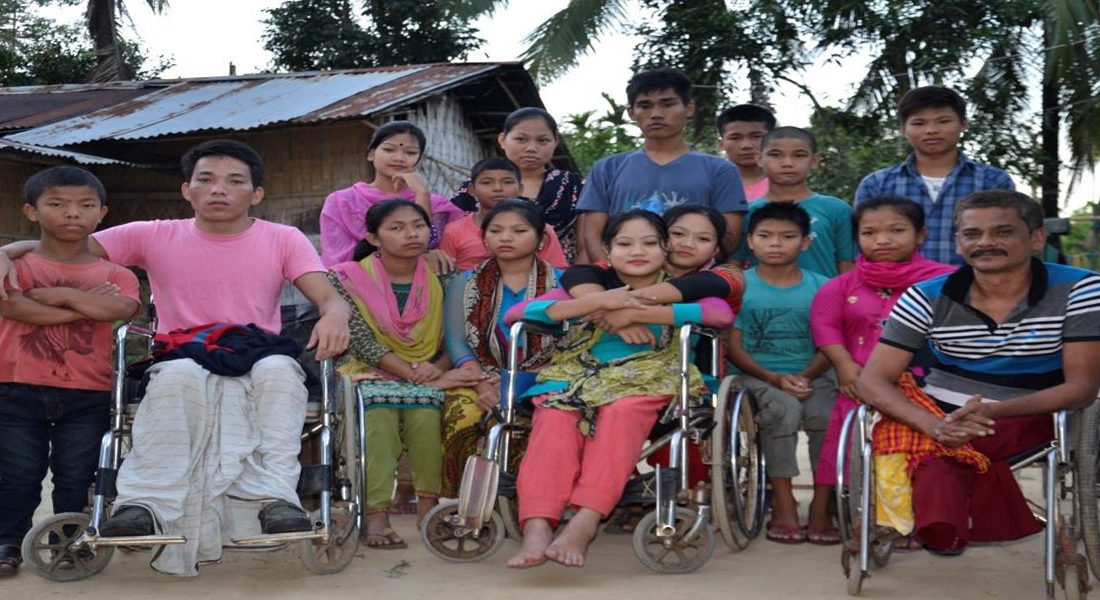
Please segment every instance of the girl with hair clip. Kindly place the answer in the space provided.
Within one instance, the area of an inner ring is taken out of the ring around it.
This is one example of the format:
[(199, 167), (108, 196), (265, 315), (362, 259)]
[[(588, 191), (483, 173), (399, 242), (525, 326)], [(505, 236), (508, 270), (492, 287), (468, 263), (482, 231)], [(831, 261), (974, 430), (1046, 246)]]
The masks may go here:
[[(535, 405), (532, 430), (519, 472), (518, 485), (520, 521), (525, 533), (522, 548), (508, 563), (511, 568), (533, 567), (550, 559), (566, 566), (583, 567), (589, 544), (600, 521), (615, 508), (647, 438), (661, 411), (678, 392), (680, 376), (677, 345), (671, 341), (673, 328), (691, 322), (720, 328), (731, 326), (733, 316), (728, 304), (719, 298), (707, 298), (698, 302), (646, 307), (625, 292), (626, 287), (643, 288), (663, 280), (669, 233), (660, 218), (648, 211), (634, 210), (612, 217), (600, 236), (610, 263), (604, 291), (573, 299), (561, 288), (513, 307), (506, 316), (507, 324), (523, 318), (554, 325), (604, 312), (631, 311), (631, 321), (647, 324), (642, 331), (612, 333), (589, 323), (571, 327), (567, 336), (558, 342), (548, 364), (538, 372), (536, 384), (524, 393)], [(566, 528), (553, 540), (553, 529), (568, 504), (576, 509)], [(706, 389), (697, 368), (690, 367), (690, 387), (699, 394)]]
[(364, 400), (367, 441), (366, 520), (361, 536), (368, 547), (384, 549), (402, 548), (407, 545), (390, 527), (388, 510), (392, 503), (395, 469), (404, 446), (409, 456), (417, 499), (418, 522), (437, 502), (441, 483), (440, 410), (446, 393), (456, 388), (478, 386), (486, 377), (453, 367), (443, 348), (443, 288), (422, 256), (430, 235), (428, 213), (420, 206), (408, 200), (396, 199), (377, 203), (366, 212), (366, 240), (374, 250), (361, 260), (340, 263), (332, 267), (328, 277), (342, 297), (357, 309), (350, 320), (351, 342), (339, 372), (351, 376)]
[(361, 181), (347, 188), (333, 192), (325, 200), (320, 215), (321, 258), (326, 267), (352, 259), (355, 245), (365, 237), (364, 216), (369, 208), (385, 200), (398, 198), (413, 201), (430, 215), (430, 238), (425, 250), (430, 267), (437, 274), (448, 274), (454, 270), (453, 260), (437, 248), (442, 238), (442, 233), (447, 224), (462, 217), (464, 213), (444, 197), (430, 192), (424, 177), (416, 170), (426, 151), (426, 138), (422, 130), (408, 121), (393, 121), (378, 128), (371, 137), (366, 156), (373, 169), (374, 177), (369, 183)]
[[(446, 302), (446, 337), (448, 353), (455, 367), (488, 377), (475, 388), (462, 388), (446, 397), (443, 415), (443, 445), (444, 449), (443, 492), (444, 497), (457, 497), (466, 459), (475, 452), (481, 433), (477, 425), (485, 412), (498, 404), (500, 395), (500, 370), (507, 366), (508, 333), (504, 318), (507, 312), (518, 303), (543, 294), (557, 287), (560, 272), (536, 254), (550, 233), (538, 207), (523, 200), (504, 200), (486, 212), (480, 226), (484, 244), (491, 255), (474, 269), (461, 272), (448, 283)], [(549, 345), (537, 336), (531, 337), (526, 358), (521, 365), (522, 370), (533, 370), (545, 363)]]

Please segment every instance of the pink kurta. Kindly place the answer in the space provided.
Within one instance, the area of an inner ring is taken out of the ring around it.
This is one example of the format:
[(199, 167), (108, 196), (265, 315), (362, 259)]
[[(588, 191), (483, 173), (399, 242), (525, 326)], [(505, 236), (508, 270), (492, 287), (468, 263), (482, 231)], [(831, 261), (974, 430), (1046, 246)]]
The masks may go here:
[[(819, 289), (812, 304), (810, 317), (813, 340), (816, 347), (837, 344), (843, 345), (858, 365), (865, 365), (882, 332), (882, 327), (899, 297), (909, 286), (904, 284), (891, 288), (878, 288), (867, 283), (862, 270), (857, 268), (832, 279)], [(840, 429), (850, 410), (856, 406), (855, 400), (838, 392), (818, 463), (815, 467), (815, 483), (823, 485), (836, 485), (836, 453)], [(879, 265), (897, 265), (900, 280), (912, 283), (954, 271), (956, 267), (917, 257), (906, 263), (879, 263)], [(861, 255), (857, 262), (865, 266), (867, 261)], [(910, 278), (900, 274), (909, 271)]]

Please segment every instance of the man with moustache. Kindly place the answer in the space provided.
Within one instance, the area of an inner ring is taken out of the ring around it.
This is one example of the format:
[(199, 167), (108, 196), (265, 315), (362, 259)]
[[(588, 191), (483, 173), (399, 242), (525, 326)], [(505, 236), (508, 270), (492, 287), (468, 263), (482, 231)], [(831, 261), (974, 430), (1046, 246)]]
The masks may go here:
[[(887, 417), (875, 427), (875, 456), (900, 452), (908, 454), (915, 533), (932, 553), (960, 555), (969, 542), (1011, 541), (1041, 531), (1042, 525), (1033, 517), (1008, 467), (1007, 459), (1052, 439), (1052, 412), (1086, 407), (1094, 401), (1100, 381), (1100, 370), (1093, 368), (1100, 358), (1100, 275), (1084, 269), (1042, 262), (1033, 257), (1046, 243), (1041, 206), (1024, 194), (1006, 190), (990, 190), (969, 195), (957, 204), (954, 214), (956, 252), (967, 262), (958, 271), (914, 285), (902, 295), (886, 322), (880, 340), (858, 380), (859, 397)], [(916, 352), (927, 343), (933, 361), (922, 390), (905, 371)]]

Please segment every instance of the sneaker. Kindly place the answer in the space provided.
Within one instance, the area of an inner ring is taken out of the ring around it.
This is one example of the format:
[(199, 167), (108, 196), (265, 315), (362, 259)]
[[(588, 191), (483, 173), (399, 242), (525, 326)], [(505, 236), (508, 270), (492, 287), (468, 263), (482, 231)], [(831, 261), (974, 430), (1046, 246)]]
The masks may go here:
[(21, 551), (18, 545), (0, 545), (0, 577), (8, 577), (16, 575), (22, 562)]
[(265, 505), (259, 512), (258, 517), (261, 522), (262, 534), (271, 534), (312, 531), (313, 525), (308, 515), (300, 508), (286, 501), (280, 500)]
[(155, 534), (154, 521), (153, 515), (145, 508), (134, 506), (126, 506), (117, 510), (113, 516), (103, 523), (99, 530), (98, 535), (102, 537), (120, 537), (149, 536)]

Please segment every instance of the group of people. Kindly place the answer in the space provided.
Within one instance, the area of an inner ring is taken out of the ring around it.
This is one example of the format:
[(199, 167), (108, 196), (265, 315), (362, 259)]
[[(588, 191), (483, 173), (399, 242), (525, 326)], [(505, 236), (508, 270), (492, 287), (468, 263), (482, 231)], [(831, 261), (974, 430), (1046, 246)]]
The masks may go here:
[[(27, 181), (24, 212), (41, 230), (41, 240), (8, 244), (0, 256), (0, 575), (15, 573), (47, 468), (54, 474), (54, 511), (83, 511), (100, 437), (109, 425), (111, 323), (131, 319), (139, 307), (137, 279), (119, 264), (144, 268), (157, 304), (158, 354), (133, 426), (133, 447), (119, 471), (113, 512), (99, 536), (183, 535), (188, 541), (155, 554), (153, 568), (174, 575), (195, 575), (200, 564), (220, 558), (224, 531), (250, 526), (268, 535), (312, 528), (295, 492), (306, 391), (296, 348), (279, 335), (279, 291), (289, 281), (321, 309), (308, 344), (320, 359), (335, 357), (364, 402), (367, 458), (362, 539), (370, 548), (393, 549), (407, 544), (389, 525), (400, 458), (405, 454), (419, 522), (440, 498), (456, 498), (464, 464), (477, 447), (484, 414), (499, 403), (509, 325), (519, 320), (573, 324), (562, 339), (527, 338), (521, 367), (537, 374), (523, 396), (535, 409), (516, 484), (523, 544), (508, 566), (584, 565), (590, 540), (616, 507), (656, 419), (681, 387), (671, 328), (691, 322), (724, 330), (725, 360), (758, 402), (758, 423), (771, 491), (767, 538), (780, 543), (839, 543), (831, 499), (840, 424), (859, 401), (881, 410), (875, 452), (912, 491), (892, 498), (903, 547), (957, 555), (972, 540), (1014, 539), (1038, 530), (1003, 461), (1050, 436), (1048, 412), (1092, 403), (1100, 380), (1090, 367), (1100, 357), (1100, 275), (1032, 258), (1046, 241), (1041, 210), (999, 169), (970, 160), (957, 147), (967, 123), (965, 101), (952, 89), (916, 88), (901, 98), (898, 114), (901, 132), (914, 151), (907, 161), (866, 176), (852, 203), (810, 189), (807, 180), (821, 160), (811, 131), (783, 126), (762, 106), (736, 105), (717, 116), (720, 157), (696, 151), (684, 140), (685, 124), (694, 114), (690, 80), (676, 69), (637, 73), (627, 85), (628, 114), (642, 132), (644, 147), (598, 160), (587, 177), (550, 165), (560, 140), (555, 120), (541, 108), (522, 108), (509, 115), (497, 140), (505, 156), (480, 160), (451, 198), (433, 193), (417, 169), (429, 142), (414, 124), (396, 120), (376, 129), (367, 147), (371, 178), (326, 197), (320, 216), (320, 255), (300, 230), (249, 217), (249, 208), (263, 200), (263, 164), (256, 152), (240, 142), (217, 140), (197, 146), (184, 155), (182, 194), (195, 211), (192, 219), (129, 223), (93, 233), (107, 211), (106, 192), (92, 173), (73, 167), (52, 167)], [(805, 525), (793, 493), (799, 430), (808, 434), (815, 486)], [(227, 366), (215, 337), (229, 328), (246, 350)], [(243, 524), (232, 504), (253, 503), (258, 519)], [(693, 365), (688, 376), (693, 393), (707, 394), (705, 379)], [(554, 530), (569, 506), (573, 514), (557, 535)]]

